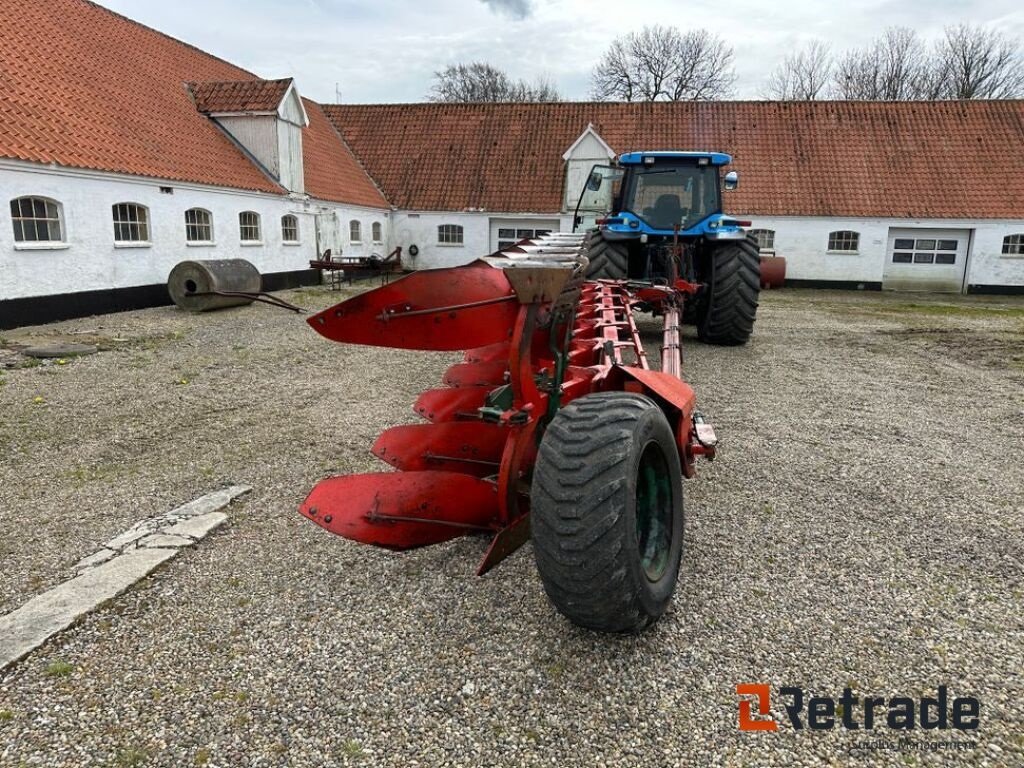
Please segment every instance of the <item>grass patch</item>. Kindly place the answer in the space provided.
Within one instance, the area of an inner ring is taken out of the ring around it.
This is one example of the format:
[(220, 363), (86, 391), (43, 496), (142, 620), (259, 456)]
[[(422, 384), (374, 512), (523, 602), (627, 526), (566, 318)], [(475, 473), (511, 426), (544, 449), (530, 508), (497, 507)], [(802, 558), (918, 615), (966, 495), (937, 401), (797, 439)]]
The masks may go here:
[(364, 756), (363, 748), (359, 742), (353, 739), (347, 739), (342, 746), (342, 751), (345, 756), (349, 758), (360, 758)]
[(135, 747), (128, 747), (120, 750), (116, 753), (114, 764), (122, 768), (136, 768), (146, 763), (149, 759), (149, 755), (147, 751), (143, 749)]
[(4, 709), (0, 711), (0, 722), (8, 722), (12, 720), (14, 716), (12, 710)]
[(899, 313), (919, 314), (931, 316), (1017, 318), (1024, 318), (1024, 307), (999, 307), (970, 304), (916, 303), (903, 303), (890, 305), (877, 305), (880, 311)]
[(80, 466), (63, 472), (64, 476), (78, 485), (84, 484), (89, 482), (102, 481), (107, 480), (120, 474), (123, 474), (125, 467), (118, 463), (105, 463), (92, 466)]
[(75, 667), (72, 664), (65, 661), (59, 660), (50, 663), (46, 668), (45, 672), (48, 677), (57, 678), (69, 677)]

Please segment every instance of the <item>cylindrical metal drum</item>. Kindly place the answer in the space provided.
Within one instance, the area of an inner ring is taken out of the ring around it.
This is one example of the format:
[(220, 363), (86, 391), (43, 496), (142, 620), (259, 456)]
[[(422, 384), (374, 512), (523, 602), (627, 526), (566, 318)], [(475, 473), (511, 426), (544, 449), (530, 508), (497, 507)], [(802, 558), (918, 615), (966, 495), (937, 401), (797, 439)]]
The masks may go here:
[(786, 258), (778, 256), (761, 256), (760, 261), (760, 280), (762, 288), (776, 288), (784, 286), (786, 273)]
[(254, 265), (243, 259), (226, 259), (222, 260), (187, 261), (179, 262), (171, 272), (168, 279), (168, 290), (171, 298), (180, 309), (199, 312), (253, 303), (250, 297), (217, 295), (216, 291), (258, 293), (262, 290), (261, 275)]

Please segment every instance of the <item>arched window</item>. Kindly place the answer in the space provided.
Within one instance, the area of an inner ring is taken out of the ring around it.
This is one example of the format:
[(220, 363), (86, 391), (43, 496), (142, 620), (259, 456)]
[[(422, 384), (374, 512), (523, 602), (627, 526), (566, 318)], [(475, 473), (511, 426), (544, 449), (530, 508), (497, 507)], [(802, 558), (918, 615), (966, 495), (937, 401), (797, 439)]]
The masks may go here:
[(361, 242), (361, 224), (359, 220), (353, 220), (350, 221), (350, 242), (355, 243)]
[(186, 238), (188, 243), (213, 243), (212, 214), (207, 210), (199, 208), (193, 208), (185, 211)]
[(62, 243), (64, 239), (61, 205), (56, 201), (48, 198), (33, 196), (26, 196), (10, 200), (10, 207), (16, 243)]
[(1002, 254), (1007, 255), (1024, 255), (1024, 233), (1007, 235), (1003, 240), (1002, 249)]
[(137, 203), (126, 202), (113, 205), (112, 210), (115, 243), (146, 243), (150, 241), (148, 210), (145, 206)]
[(258, 243), (262, 241), (260, 217), (258, 213), (251, 211), (244, 211), (239, 214), (240, 236), (240, 240), (244, 243)]
[(382, 227), (381, 223), (376, 221), (372, 223), (372, 238), (373, 242), (378, 244), (382, 242)]
[(297, 216), (291, 214), (283, 215), (281, 220), (282, 234), (282, 239), (284, 243), (289, 243), (293, 244), (299, 242), (299, 226)]
[(754, 238), (757, 242), (760, 250), (765, 251), (774, 251), (774, 245), (775, 231), (768, 229), (752, 229), (748, 231), (748, 235)]
[(833, 252), (850, 252), (854, 253), (858, 251), (859, 241), (859, 233), (854, 231), (845, 231), (830, 231), (828, 238), (828, 251)]
[(447, 245), (462, 245), (464, 242), (464, 230), (462, 225), (448, 224), (438, 225), (438, 244)]

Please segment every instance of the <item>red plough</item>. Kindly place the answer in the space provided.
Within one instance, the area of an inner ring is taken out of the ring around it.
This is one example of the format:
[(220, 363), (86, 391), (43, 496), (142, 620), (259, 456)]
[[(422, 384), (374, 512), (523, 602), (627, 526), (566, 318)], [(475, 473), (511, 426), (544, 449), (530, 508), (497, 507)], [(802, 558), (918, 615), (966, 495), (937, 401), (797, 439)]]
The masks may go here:
[[(435, 544), (474, 532), (494, 537), (476, 572), (486, 573), (532, 536), (545, 587), (558, 608), (579, 624), (605, 630), (639, 630), (663, 613), (674, 588), (682, 546), (682, 476), (692, 477), (697, 456), (714, 457), (715, 434), (696, 411), (694, 391), (682, 381), (679, 324), (685, 300), (697, 287), (676, 279), (660, 284), (585, 280), (586, 248), (579, 236), (551, 235), (459, 268), (420, 271), (325, 310), (308, 321), (321, 335), (338, 342), (423, 350), (465, 350), (464, 357), (445, 372), (441, 386), (422, 393), (413, 407), (424, 423), (389, 428), (377, 440), (371, 451), (397, 471), (327, 478), (315, 487), (301, 507), (301, 513), (327, 530), (356, 541), (399, 550)], [(650, 370), (633, 315), (640, 308), (664, 318), (660, 371)]]

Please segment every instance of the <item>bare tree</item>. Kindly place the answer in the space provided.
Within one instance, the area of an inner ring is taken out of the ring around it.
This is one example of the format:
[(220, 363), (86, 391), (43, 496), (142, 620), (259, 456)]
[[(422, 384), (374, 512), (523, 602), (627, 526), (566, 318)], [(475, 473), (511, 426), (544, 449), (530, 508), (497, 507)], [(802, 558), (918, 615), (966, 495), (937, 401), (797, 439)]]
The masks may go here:
[(769, 77), (764, 94), (766, 98), (782, 100), (807, 101), (824, 97), (832, 73), (832, 59), (828, 45), (815, 39), (799, 52), (789, 55)]
[(853, 100), (882, 100), (893, 101), (929, 98), (934, 84), (933, 64), (924, 45), (913, 30), (901, 27), (890, 27), (867, 48), (849, 51), (836, 62), (834, 77), (834, 88), (838, 98)]
[(933, 98), (968, 99), (999, 99), (1024, 96), (1024, 63), (1019, 43), (999, 32), (965, 24), (946, 28), (944, 38), (937, 44), (934, 57)]
[(483, 62), (473, 62), (468, 64), (450, 65), (443, 70), (435, 72), (433, 86), (427, 99), (437, 102), (558, 102), (561, 97), (553, 83), (543, 77), (532, 83), (511, 78), (503, 71)]
[(675, 101), (716, 99), (728, 95), (735, 80), (732, 48), (719, 38), (706, 30), (692, 30), (685, 33), (676, 28), (657, 25), (615, 39), (592, 72), (592, 97), (598, 100), (639, 101)]

